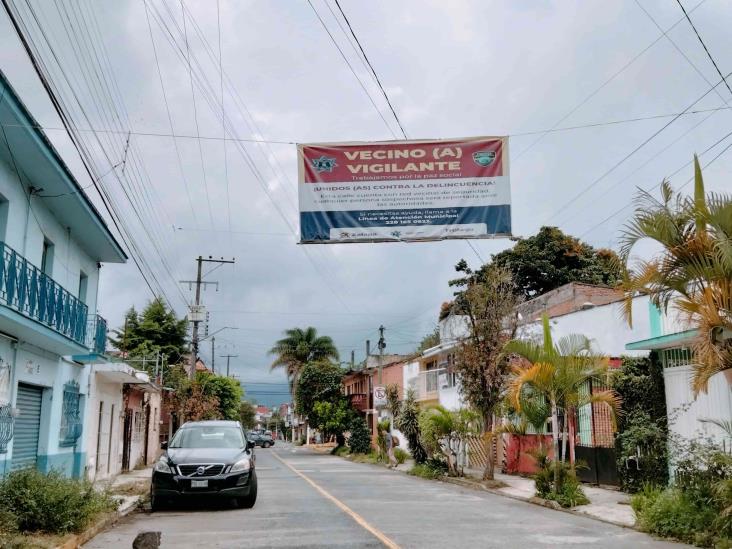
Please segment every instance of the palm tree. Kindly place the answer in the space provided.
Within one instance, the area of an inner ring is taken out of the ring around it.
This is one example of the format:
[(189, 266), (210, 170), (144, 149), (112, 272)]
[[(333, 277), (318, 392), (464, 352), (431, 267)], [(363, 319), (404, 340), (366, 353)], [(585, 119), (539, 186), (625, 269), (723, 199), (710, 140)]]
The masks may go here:
[(334, 360), (339, 360), (339, 353), (332, 339), (327, 336), (318, 336), (317, 331), (314, 327), (308, 327), (304, 329), (296, 328), (289, 329), (284, 332), (285, 337), (277, 341), (269, 351), (269, 354), (274, 355), (275, 359), (271, 365), (271, 369), (284, 368), (291, 386), (294, 387), (303, 367), (310, 362)]
[[(608, 359), (593, 352), (589, 339), (582, 335), (573, 334), (560, 338), (555, 344), (552, 339), (548, 316), (543, 315), (543, 340), (542, 344), (524, 340), (512, 340), (506, 344), (505, 351), (523, 359), (514, 362), (509, 386), (508, 395), (513, 406), (520, 414), (525, 404), (526, 399), (535, 400), (548, 405), (552, 428), (552, 438), (555, 463), (559, 455), (559, 413), (563, 410), (565, 418), (574, 418), (574, 411), (583, 405), (595, 402), (605, 403), (610, 407), (614, 417), (619, 408), (619, 397), (611, 390), (604, 390), (593, 394), (585, 393), (582, 389), (589, 380), (607, 381), (608, 371)], [(574, 466), (574, 421), (565, 421), (565, 427), (569, 424), (570, 434), (570, 464)], [(554, 466), (555, 488), (559, 480), (559, 468)]]
[[(732, 368), (732, 196), (727, 194), (705, 193), (701, 169), (695, 155), (694, 197), (684, 197), (673, 191), (668, 181), (662, 181), (660, 201), (644, 191), (637, 198), (637, 208), (633, 218), (626, 226), (621, 238), (620, 258), (625, 265), (623, 287), (626, 297), (625, 315), (631, 325), (631, 299), (639, 293), (647, 295), (656, 306), (665, 311), (673, 304), (699, 332), (691, 348), (694, 355), (694, 377), (692, 382), (695, 393), (706, 391), (709, 379), (717, 373)], [(631, 264), (631, 252), (635, 244), (642, 239), (650, 239), (663, 247), (652, 259)]]

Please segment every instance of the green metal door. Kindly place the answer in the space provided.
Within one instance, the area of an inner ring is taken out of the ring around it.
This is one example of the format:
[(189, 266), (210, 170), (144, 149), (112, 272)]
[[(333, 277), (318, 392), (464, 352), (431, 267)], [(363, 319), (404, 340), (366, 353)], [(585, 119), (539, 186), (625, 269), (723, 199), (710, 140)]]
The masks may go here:
[(36, 466), (39, 437), (41, 415), (42, 389), (29, 385), (19, 384), (16, 405), (21, 413), (15, 419), (11, 466), (13, 470)]

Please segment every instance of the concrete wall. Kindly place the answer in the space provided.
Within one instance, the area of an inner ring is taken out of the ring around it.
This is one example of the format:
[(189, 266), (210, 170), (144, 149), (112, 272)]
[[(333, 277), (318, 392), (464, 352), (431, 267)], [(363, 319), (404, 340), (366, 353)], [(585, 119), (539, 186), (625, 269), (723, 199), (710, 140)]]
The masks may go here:
[(90, 377), (90, 390), (86, 412), (86, 422), (85, 437), (87, 448), (86, 475), (90, 480), (106, 478), (118, 474), (121, 470), (122, 412), (123, 408), (122, 389), (122, 383), (105, 381), (103, 377), (93, 371)]
[[(0, 359), (16, 366), (11, 374), (11, 405), (16, 408), (17, 390), (18, 382), (42, 388), (41, 425), (39, 436), (37, 467), (43, 471), (58, 469), (70, 476), (81, 476), (84, 467), (86, 448), (83, 433), (74, 447), (65, 447), (60, 445), (60, 431), (64, 385), (71, 380), (79, 383), (82, 413), (86, 402), (86, 375), (83, 366), (66, 360), (52, 353), (26, 343), (16, 344), (4, 338), (0, 338)], [(6, 454), (0, 454), (0, 475), (9, 472), (13, 453), (14, 439), (10, 440)]]
[[(54, 247), (51, 276), (54, 280), (73, 295), (78, 297), (80, 272), (82, 271), (88, 276), (86, 296), (84, 302), (88, 305), (90, 313), (96, 312), (96, 307), (99, 270), (96, 263), (81, 247), (67, 228), (62, 226), (53, 214), (52, 208), (55, 200), (60, 200), (64, 198), (43, 198), (32, 195), (29, 206), (28, 196), (19, 182), (15, 171), (4, 162), (0, 160), (0, 195), (7, 203), (7, 221), (4, 226), (0, 217), (0, 238), (40, 270), (44, 237), (51, 241)], [(36, 187), (43, 187), (42, 182), (34, 182)]]

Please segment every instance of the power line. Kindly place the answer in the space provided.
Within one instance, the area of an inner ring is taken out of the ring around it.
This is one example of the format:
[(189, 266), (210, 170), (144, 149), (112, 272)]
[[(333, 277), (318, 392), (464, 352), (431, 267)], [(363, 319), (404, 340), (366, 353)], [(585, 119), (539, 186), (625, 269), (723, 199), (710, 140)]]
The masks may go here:
[[(217, 15), (218, 37), (219, 70), (220, 82), (221, 107), (222, 117), (222, 136), (226, 137), (226, 119), (224, 93), (223, 80), (222, 36), (220, 12), (220, 0), (217, 0)], [(224, 165), (226, 192), (227, 226), (231, 232), (231, 214), (229, 188), (229, 180), (227, 154), (227, 147), (225, 139), (223, 143), (224, 161)]]
[[(572, 204), (596, 185), (603, 180), (647, 144), (677, 120), (681, 115), (677, 115), (673, 119), (666, 123), (628, 153), (600, 176), (593, 181), (563, 205), (546, 219), (550, 219)], [(723, 81), (719, 81), (689, 105), (683, 112), (688, 110), (714, 90)]]
[[(636, 62), (640, 58), (663, 38), (663, 34), (661, 34), (625, 64), (585, 97), (556, 122), (550, 129), (554, 129), (576, 112), (616, 78)], [(515, 162), (542, 140), (549, 132), (543, 132), (516, 156), (511, 160)], [(684, 20), (683, 16), (667, 29), (667, 32), (671, 30)], [(707, 0), (701, 0), (691, 11), (695, 10)]]
[(732, 93), (732, 89), (727, 81), (725, 76), (722, 73), (696, 28), (691, 20), (689, 15), (680, 0), (677, 0), (677, 2), (683, 12), (686, 19), (694, 31), (698, 39), (717, 72), (724, 82), (731, 95)]
[[(195, 91), (190, 60), (190, 51), (187, 33), (186, 15), (184, 7), (183, 0), (180, 0), (184, 35), (186, 51), (186, 55), (193, 105), (193, 110), (196, 132), (199, 137), (200, 133), (197, 111)], [(214, 227), (214, 221), (210, 199), (208, 188), (207, 178), (201, 142), (199, 138), (197, 142), (203, 178), (204, 190), (206, 197), (211, 226)]]
[(389, 97), (382, 84), (374, 68), (362, 46), (348, 18), (341, 7), (339, 0), (335, 0), (335, 3), (338, 9), (346, 23), (350, 32), (354, 39), (362, 55), (375, 79), (377, 84), (381, 91), (391, 111), (393, 116), (397, 123), (404, 138), (408, 138), (403, 126), (391, 102)]
[(371, 104), (394, 138), (396, 139), (397, 137), (393, 130), (386, 120), (383, 114), (374, 101), (371, 95), (362, 80), (358, 75), (337, 41), (314, 6), (311, 0), (306, 0), (333, 44), (338, 51), (351, 72), (354, 76), (362, 89), (367, 96)]

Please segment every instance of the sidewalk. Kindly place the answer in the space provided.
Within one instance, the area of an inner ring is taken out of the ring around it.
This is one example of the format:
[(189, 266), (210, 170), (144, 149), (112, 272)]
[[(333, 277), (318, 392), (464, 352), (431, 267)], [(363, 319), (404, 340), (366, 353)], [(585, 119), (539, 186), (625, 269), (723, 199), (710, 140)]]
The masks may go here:
[[(590, 504), (572, 508), (570, 511), (621, 526), (632, 528), (635, 523), (635, 515), (630, 505), (629, 495), (619, 491), (583, 484), (582, 488), (590, 501)], [(506, 484), (506, 487), (491, 489), (491, 491), (517, 499), (529, 501), (535, 497), (534, 480), (527, 478), (495, 472), (495, 479)], [(482, 478), (483, 470), (471, 469), (465, 469), (465, 475), (478, 480)]]
[(113, 493), (113, 497), (119, 501), (119, 506), (118, 511), (123, 515), (131, 511), (137, 504), (141, 497), (140, 492), (147, 493), (152, 474), (152, 467), (148, 467), (143, 469), (139, 469), (120, 474), (111, 479), (103, 479), (94, 482), (95, 488), (99, 490), (108, 490)]

